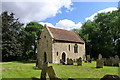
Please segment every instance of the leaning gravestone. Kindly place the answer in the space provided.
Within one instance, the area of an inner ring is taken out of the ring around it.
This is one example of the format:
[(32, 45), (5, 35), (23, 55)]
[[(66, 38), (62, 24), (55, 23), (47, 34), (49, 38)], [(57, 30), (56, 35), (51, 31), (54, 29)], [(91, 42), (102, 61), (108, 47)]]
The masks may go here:
[(52, 66), (49, 66), (47, 69), (48, 77), (49, 75), (50, 80), (56, 79), (57, 77), (57, 76)]
[(100, 53), (98, 56), (98, 59), (102, 59), (102, 55)]
[(76, 61), (78, 66), (81, 65), (82, 65), (82, 58), (81, 57), (76, 60), (78, 61)]
[(74, 62), (72, 59), (67, 58), (67, 65), (73, 65), (73, 61)]
[(104, 64), (104, 61), (101, 59), (97, 59), (96, 66), (96, 68), (103, 68)]
[(48, 62), (44, 62), (43, 65), (41, 74), (41, 78), (42, 80), (46, 80), (46, 71), (48, 66)]

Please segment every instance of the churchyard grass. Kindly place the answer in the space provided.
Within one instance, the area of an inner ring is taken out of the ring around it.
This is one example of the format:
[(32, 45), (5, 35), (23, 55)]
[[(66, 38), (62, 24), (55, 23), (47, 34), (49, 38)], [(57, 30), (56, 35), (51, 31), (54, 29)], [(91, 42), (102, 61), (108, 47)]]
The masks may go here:
[[(77, 64), (72, 65), (68, 65), (56, 64), (49, 64), (51, 67), (52, 65), (56, 73), (59, 78), (102, 78), (104, 75), (109, 74), (114, 75), (118, 75), (118, 67), (115, 67), (105, 66), (102, 68), (96, 68), (96, 62), (94, 61), (91, 63), (85, 63), (83, 62), (82, 66), (74, 66)], [(0, 63), (1, 65), (2, 63), (2, 78), (33, 78), (31, 77), (39, 78), (40, 76), (40, 74), (41, 70), (35, 67), (35, 63), (20, 62), (14, 61), (12, 62), (6, 62)]]

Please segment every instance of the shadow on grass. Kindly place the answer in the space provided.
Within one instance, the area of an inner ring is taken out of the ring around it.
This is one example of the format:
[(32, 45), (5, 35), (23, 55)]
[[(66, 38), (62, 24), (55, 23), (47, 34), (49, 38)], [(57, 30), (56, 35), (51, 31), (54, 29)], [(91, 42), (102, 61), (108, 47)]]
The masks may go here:
[(39, 67), (33, 66), (33, 69), (36, 70), (42, 70), (38, 68)]
[(10, 61), (13, 62), (26, 64), (28, 63), (32, 63), (36, 64), (36, 60), (30, 60), (28, 61)]
[(31, 60), (27, 61), (20, 61), (18, 62), (25, 63), (36, 63), (36, 60)]
[(41, 80), (38, 78), (32, 77), (32, 80)]

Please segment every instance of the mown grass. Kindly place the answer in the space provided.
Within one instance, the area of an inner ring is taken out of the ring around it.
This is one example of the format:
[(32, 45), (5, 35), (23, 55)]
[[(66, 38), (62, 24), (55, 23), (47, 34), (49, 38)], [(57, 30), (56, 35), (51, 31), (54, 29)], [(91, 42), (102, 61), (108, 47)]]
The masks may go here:
[[(118, 73), (118, 67), (112, 67), (104, 66), (104, 68), (96, 68), (96, 62), (88, 63), (84, 63), (84, 61), (82, 66), (69, 65), (53, 64), (49, 64), (51, 67), (52, 65), (56, 73), (59, 78), (102, 78), (104, 75), (109, 74), (114, 75), (118, 75), (119, 71)], [(35, 63), (19, 62), (15, 62), (15, 61), (13, 62), (6, 62), (0, 63), (1, 65), (2, 63), (2, 78), (31, 78), (33, 77), (40, 78), (40, 76), (41, 70), (35, 67)]]

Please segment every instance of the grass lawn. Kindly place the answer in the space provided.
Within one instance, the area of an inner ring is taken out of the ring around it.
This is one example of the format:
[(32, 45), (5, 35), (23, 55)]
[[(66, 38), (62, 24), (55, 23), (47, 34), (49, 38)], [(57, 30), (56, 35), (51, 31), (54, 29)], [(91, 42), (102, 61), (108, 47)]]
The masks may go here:
[[(104, 68), (95, 68), (96, 64), (96, 62), (88, 63), (84, 63), (83, 61), (83, 66), (68, 65), (54, 64), (50, 64), (48, 65), (52, 65), (56, 73), (59, 78), (101, 78), (105, 75), (108, 74), (114, 75), (118, 75), (118, 67), (112, 67), (104, 66)], [(35, 67), (35, 63), (31, 63), (19, 62), (5, 62), (1, 63), (0, 64), (2, 64), (2, 78), (30, 78), (34, 77), (39, 78), (40, 76), (41, 70)], [(90, 79), (92, 80), (94, 79)]]

